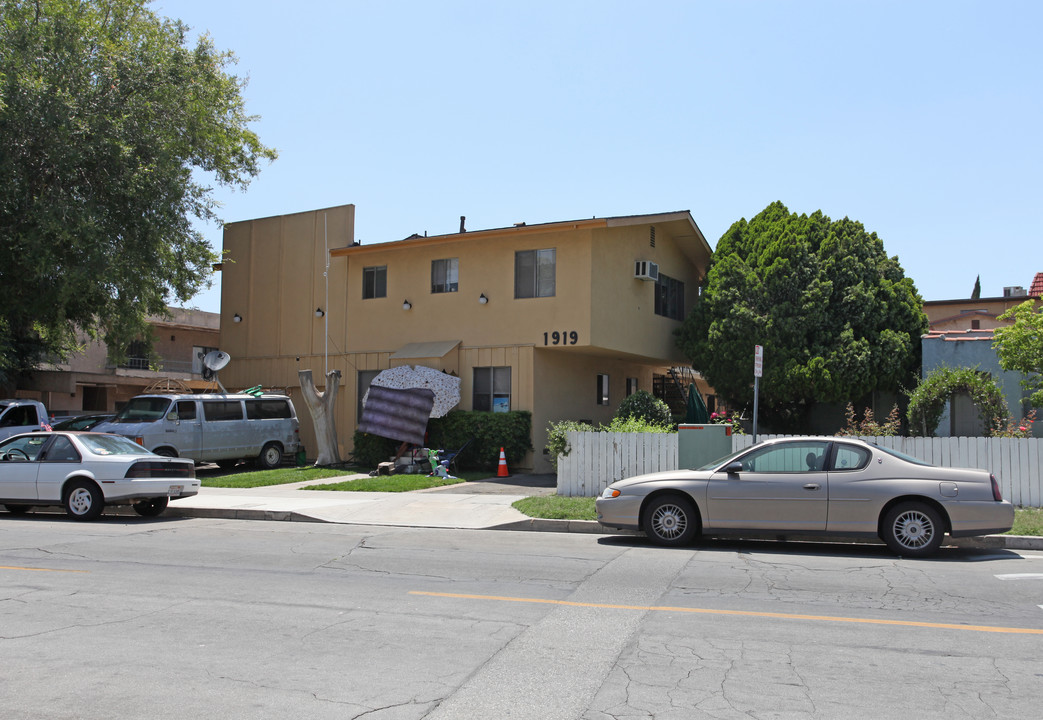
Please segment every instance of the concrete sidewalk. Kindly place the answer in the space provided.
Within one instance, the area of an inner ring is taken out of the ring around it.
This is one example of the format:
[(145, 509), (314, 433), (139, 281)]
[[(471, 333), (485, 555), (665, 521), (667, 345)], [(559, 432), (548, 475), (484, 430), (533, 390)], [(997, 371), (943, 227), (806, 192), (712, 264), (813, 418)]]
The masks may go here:
[(511, 506), (513, 502), (529, 496), (554, 494), (555, 488), (553, 476), (534, 476), (499, 478), (403, 493), (355, 492), (310, 490), (304, 488), (329, 482), (325, 480), (243, 489), (203, 487), (197, 496), (172, 501), (165, 514), (175, 516), (338, 523), (436, 528), (534, 530), (562, 532), (612, 533), (594, 521), (546, 520), (528, 517)]

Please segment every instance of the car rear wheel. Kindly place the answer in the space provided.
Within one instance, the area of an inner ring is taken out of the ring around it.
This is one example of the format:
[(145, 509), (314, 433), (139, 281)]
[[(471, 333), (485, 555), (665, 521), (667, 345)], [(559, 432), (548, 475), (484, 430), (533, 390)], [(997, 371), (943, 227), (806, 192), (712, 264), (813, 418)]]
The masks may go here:
[(14, 515), (25, 515), (31, 510), (33, 506), (28, 505), (6, 504), (5, 509), (9, 512)]
[(643, 528), (650, 540), (658, 545), (669, 546), (683, 546), (691, 543), (700, 530), (700, 521), (694, 505), (690, 500), (678, 495), (668, 495), (655, 498), (646, 506), (643, 515)]
[(283, 455), (281, 446), (277, 443), (271, 442), (264, 446), (256, 461), (258, 466), (263, 469), (274, 469), (281, 465)]
[(77, 481), (68, 488), (65, 497), (64, 504), (67, 514), (74, 519), (80, 521), (86, 521), (93, 520), (100, 516), (104, 508), (104, 499), (102, 493), (94, 483), (87, 481)]
[(154, 517), (159, 515), (167, 508), (169, 500), (167, 497), (160, 497), (138, 502), (133, 505), (135, 512), (140, 515), (146, 517)]
[(907, 502), (894, 506), (885, 516), (882, 529), (883, 540), (892, 551), (899, 555), (909, 557), (926, 557), (935, 553), (942, 543), (944, 535), (944, 525), (941, 515), (933, 508), (925, 503), (915, 502)]

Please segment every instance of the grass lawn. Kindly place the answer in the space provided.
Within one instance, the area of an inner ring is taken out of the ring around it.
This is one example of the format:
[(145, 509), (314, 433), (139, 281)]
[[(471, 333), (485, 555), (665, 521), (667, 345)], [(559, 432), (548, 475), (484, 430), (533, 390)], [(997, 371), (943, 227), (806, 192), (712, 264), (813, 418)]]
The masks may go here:
[(567, 497), (552, 495), (523, 498), (513, 503), (513, 507), (524, 514), (534, 518), (551, 519), (586, 520), (596, 520), (595, 498), (579, 497)]
[(1037, 536), (1043, 536), (1043, 509), (1037, 508), (1015, 508), (1015, 520), (1013, 528), (1008, 534), (1014, 535)]
[(315, 480), (319, 480), (353, 474), (362, 471), (356, 468), (338, 469), (309, 467), (301, 468), (294, 467), (260, 471), (236, 473), (218, 477), (201, 477), (201, 486), (206, 487), (237, 488), (247, 488), (294, 483)]

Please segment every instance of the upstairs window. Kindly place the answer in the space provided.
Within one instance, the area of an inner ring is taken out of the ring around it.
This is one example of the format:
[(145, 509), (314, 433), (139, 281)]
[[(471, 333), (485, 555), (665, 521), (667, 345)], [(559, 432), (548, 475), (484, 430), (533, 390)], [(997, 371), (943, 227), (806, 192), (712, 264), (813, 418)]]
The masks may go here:
[(555, 293), (556, 249), (547, 249), (523, 251), (516, 252), (515, 267), (515, 298), (553, 297)]
[(596, 401), (597, 405), (609, 405), (609, 394), (610, 380), (609, 375), (605, 374), (597, 374)]
[(655, 286), (654, 310), (655, 314), (679, 321), (684, 321), (684, 283), (660, 273)]
[(376, 266), (363, 268), (363, 299), (383, 298), (387, 296), (387, 266)]
[(432, 261), (431, 270), (431, 293), (449, 293), (458, 291), (458, 258), (450, 258), (448, 259), (441, 259)]

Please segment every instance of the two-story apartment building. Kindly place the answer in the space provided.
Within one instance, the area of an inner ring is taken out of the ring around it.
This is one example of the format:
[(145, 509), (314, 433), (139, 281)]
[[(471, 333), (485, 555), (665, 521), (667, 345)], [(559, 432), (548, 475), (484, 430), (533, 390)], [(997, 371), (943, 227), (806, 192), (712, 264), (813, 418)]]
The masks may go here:
[[(221, 375), (227, 388), (259, 384), (283, 387), (299, 394), (298, 369), (311, 369), (321, 386), (327, 369), (341, 371), (336, 422), (346, 451), (359, 418), (362, 397), (371, 379), (383, 369), (405, 364), (430, 366), (461, 377), (461, 410), (531, 410), (535, 453), (520, 465), (544, 471), (551, 466), (543, 454), (548, 422), (568, 419), (608, 422), (624, 396), (639, 389), (652, 390), (654, 378), (684, 363), (673, 334), (694, 303), (712, 251), (689, 211), (514, 226), (366, 245), (353, 243), (354, 205), (345, 206), (226, 224), (222, 287), (222, 348), (234, 358)], [(301, 413), (302, 438), (314, 449), (313, 429), (306, 411)]]

